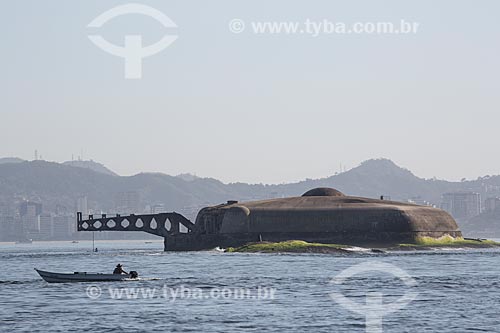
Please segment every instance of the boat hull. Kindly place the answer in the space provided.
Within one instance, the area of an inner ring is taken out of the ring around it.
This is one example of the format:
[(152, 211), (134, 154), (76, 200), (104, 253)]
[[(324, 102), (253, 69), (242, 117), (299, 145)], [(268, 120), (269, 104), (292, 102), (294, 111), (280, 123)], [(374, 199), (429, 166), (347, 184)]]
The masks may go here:
[(57, 283), (80, 282), (97, 282), (116, 281), (133, 280), (130, 274), (104, 274), (96, 273), (76, 272), (72, 274), (68, 273), (61, 273), (49, 272), (35, 269), (40, 276), (48, 283)]

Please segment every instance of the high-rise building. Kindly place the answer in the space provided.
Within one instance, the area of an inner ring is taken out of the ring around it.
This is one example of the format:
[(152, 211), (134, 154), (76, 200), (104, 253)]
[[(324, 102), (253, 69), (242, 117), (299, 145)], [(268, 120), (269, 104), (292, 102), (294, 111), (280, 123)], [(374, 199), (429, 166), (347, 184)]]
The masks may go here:
[(53, 239), (58, 240), (65, 240), (70, 238), (75, 228), (76, 223), (75, 222), (75, 218), (72, 216), (63, 215), (61, 216), (53, 216)]
[(26, 233), (24, 229), (23, 222), (19, 215), (12, 218), (14, 224), (13, 231), (13, 239), (11, 240), (22, 240), (26, 238)]
[(16, 228), (15, 221), (14, 217), (10, 216), (0, 215), (0, 241), (13, 241), (18, 239), (17, 235), (16, 234)]
[(23, 201), (20, 205), (20, 209), (19, 211), (21, 216), (23, 216), (31, 213), (35, 215), (37, 215), (41, 214), (42, 210), (42, 205), (43, 204), (34, 202), (28, 201)]
[(84, 216), (89, 214), (88, 203), (87, 197), (85, 196), (81, 197), (80, 196), (77, 200), (77, 212), (81, 212)]
[(135, 213), (139, 211), (140, 201), (140, 196), (138, 191), (130, 191), (124, 192), (117, 193), (115, 200), (115, 205), (117, 212), (126, 213)]
[(6, 216), (11, 215), (9, 210), (9, 206), (5, 203), (0, 202), (0, 216)]
[(493, 212), (497, 210), (500, 210), (500, 198), (496, 197), (491, 197), (493, 198), (487, 198), (485, 201), (485, 211), (489, 212)]
[(28, 201), (23, 201), (20, 206), (20, 214), (24, 232), (30, 235), (33, 235), (38, 233), (40, 229), (38, 217), (42, 211), (42, 204)]
[(42, 213), (44, 214), (39, 215), (38, 220), (39, 218), (39, 239), (42, 240), (51, 240), (53, 236), (53, 224), (52, 215), (47, 213)]
[(480, 214), (481, 212), (481, 197), (479, 193), (471, 192), (453, 192), (443, 194), (441, 208), (445, 210), (451, 214), (454, 218), (461, 219), (466, 219), (471, 218)]

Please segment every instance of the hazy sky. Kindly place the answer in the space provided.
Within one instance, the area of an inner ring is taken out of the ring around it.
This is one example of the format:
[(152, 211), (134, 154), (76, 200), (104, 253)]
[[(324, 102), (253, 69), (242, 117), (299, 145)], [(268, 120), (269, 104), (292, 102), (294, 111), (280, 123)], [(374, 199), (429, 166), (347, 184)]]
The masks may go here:
[[(2, 28), (0, 96), (0, 155), (32, 159), (35, 148), (48, 161), (70, 160), (72, 155), (99, 161), (124, 176), (150, 170), (172, 174), (188, 172), (229, 181), (276, 183), (328, 176), (339, 170), (339, 163), (352, 167), (369, 158), (386, 157), (422, 176), (451, 179), (472, 178), (487, 174), (500, 174), (499, 134), (500, 122), (499, 82), (500, 74), (500, 1), (289, 1), (141, 1), (163, 12), (177, 24), (178, 29), (166, 28), (150, 17), (139, 15), (119, 16), (97, 29), (86, 27), (99, 14), (126, 1), (16, 1), (0, 1), (0, 24)], [(303, 21), (307, 19), (340, 22), (371, 21), (415, 21), (420, 23), (418, 34), (410, 35), (258, 35), (250, 32), (251, 21)], [(112, 43), (123, 44), (124, 35), (141, 34), (145, 45), (157, 42), (165, 33), (179, 35), (178, 39), (165, 50), (143, 61), (143, 77), (139, 80), (125, 80), (123, 59), (104, 52), (87, 39), (89, 34), (99, 34)], [(245, 20), (247, 29), (238, 35), (230, 32), (227, 24), (235, 18)]]

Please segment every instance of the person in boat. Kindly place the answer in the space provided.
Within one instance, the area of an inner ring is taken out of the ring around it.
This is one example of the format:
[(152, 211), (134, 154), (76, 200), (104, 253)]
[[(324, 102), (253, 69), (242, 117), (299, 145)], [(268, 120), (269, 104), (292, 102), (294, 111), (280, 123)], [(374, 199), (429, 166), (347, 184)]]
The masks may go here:
[(123, 270), (123, 269), (121, 264), (118, 264), (115, 269), (114, 268), (113, 274), (130, 274)]

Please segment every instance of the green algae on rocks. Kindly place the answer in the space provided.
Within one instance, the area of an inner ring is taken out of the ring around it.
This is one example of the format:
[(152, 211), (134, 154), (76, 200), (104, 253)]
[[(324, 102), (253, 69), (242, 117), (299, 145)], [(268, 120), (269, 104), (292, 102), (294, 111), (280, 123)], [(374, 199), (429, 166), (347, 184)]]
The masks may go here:
[(499, 247), (500, 243), (491, 240), (483, 239), (474, 239), (459, 237), (453, 237), (448, 235), (439, 238), (425, 237), (420, 237), (416, 239), (415, 243), (398, 244), (400, 245), (396, 246), (402, 249), (406, 249), (410, 248), (415, 249), (443, 247), (451, 247), (478, 248)]
[(289, 240), (291, 241), (275, 242), (263, 242), (249, 243), (243, 246), (234, 248), (232, 247), (226, 249), (226, 252), (261, 253), (277, 253), (281, 252), (296, 253), (346, 253), (350, 251), (345, 250), (348, 246), (344, 245), (332, 244), (310, 243), (299, 240)]

